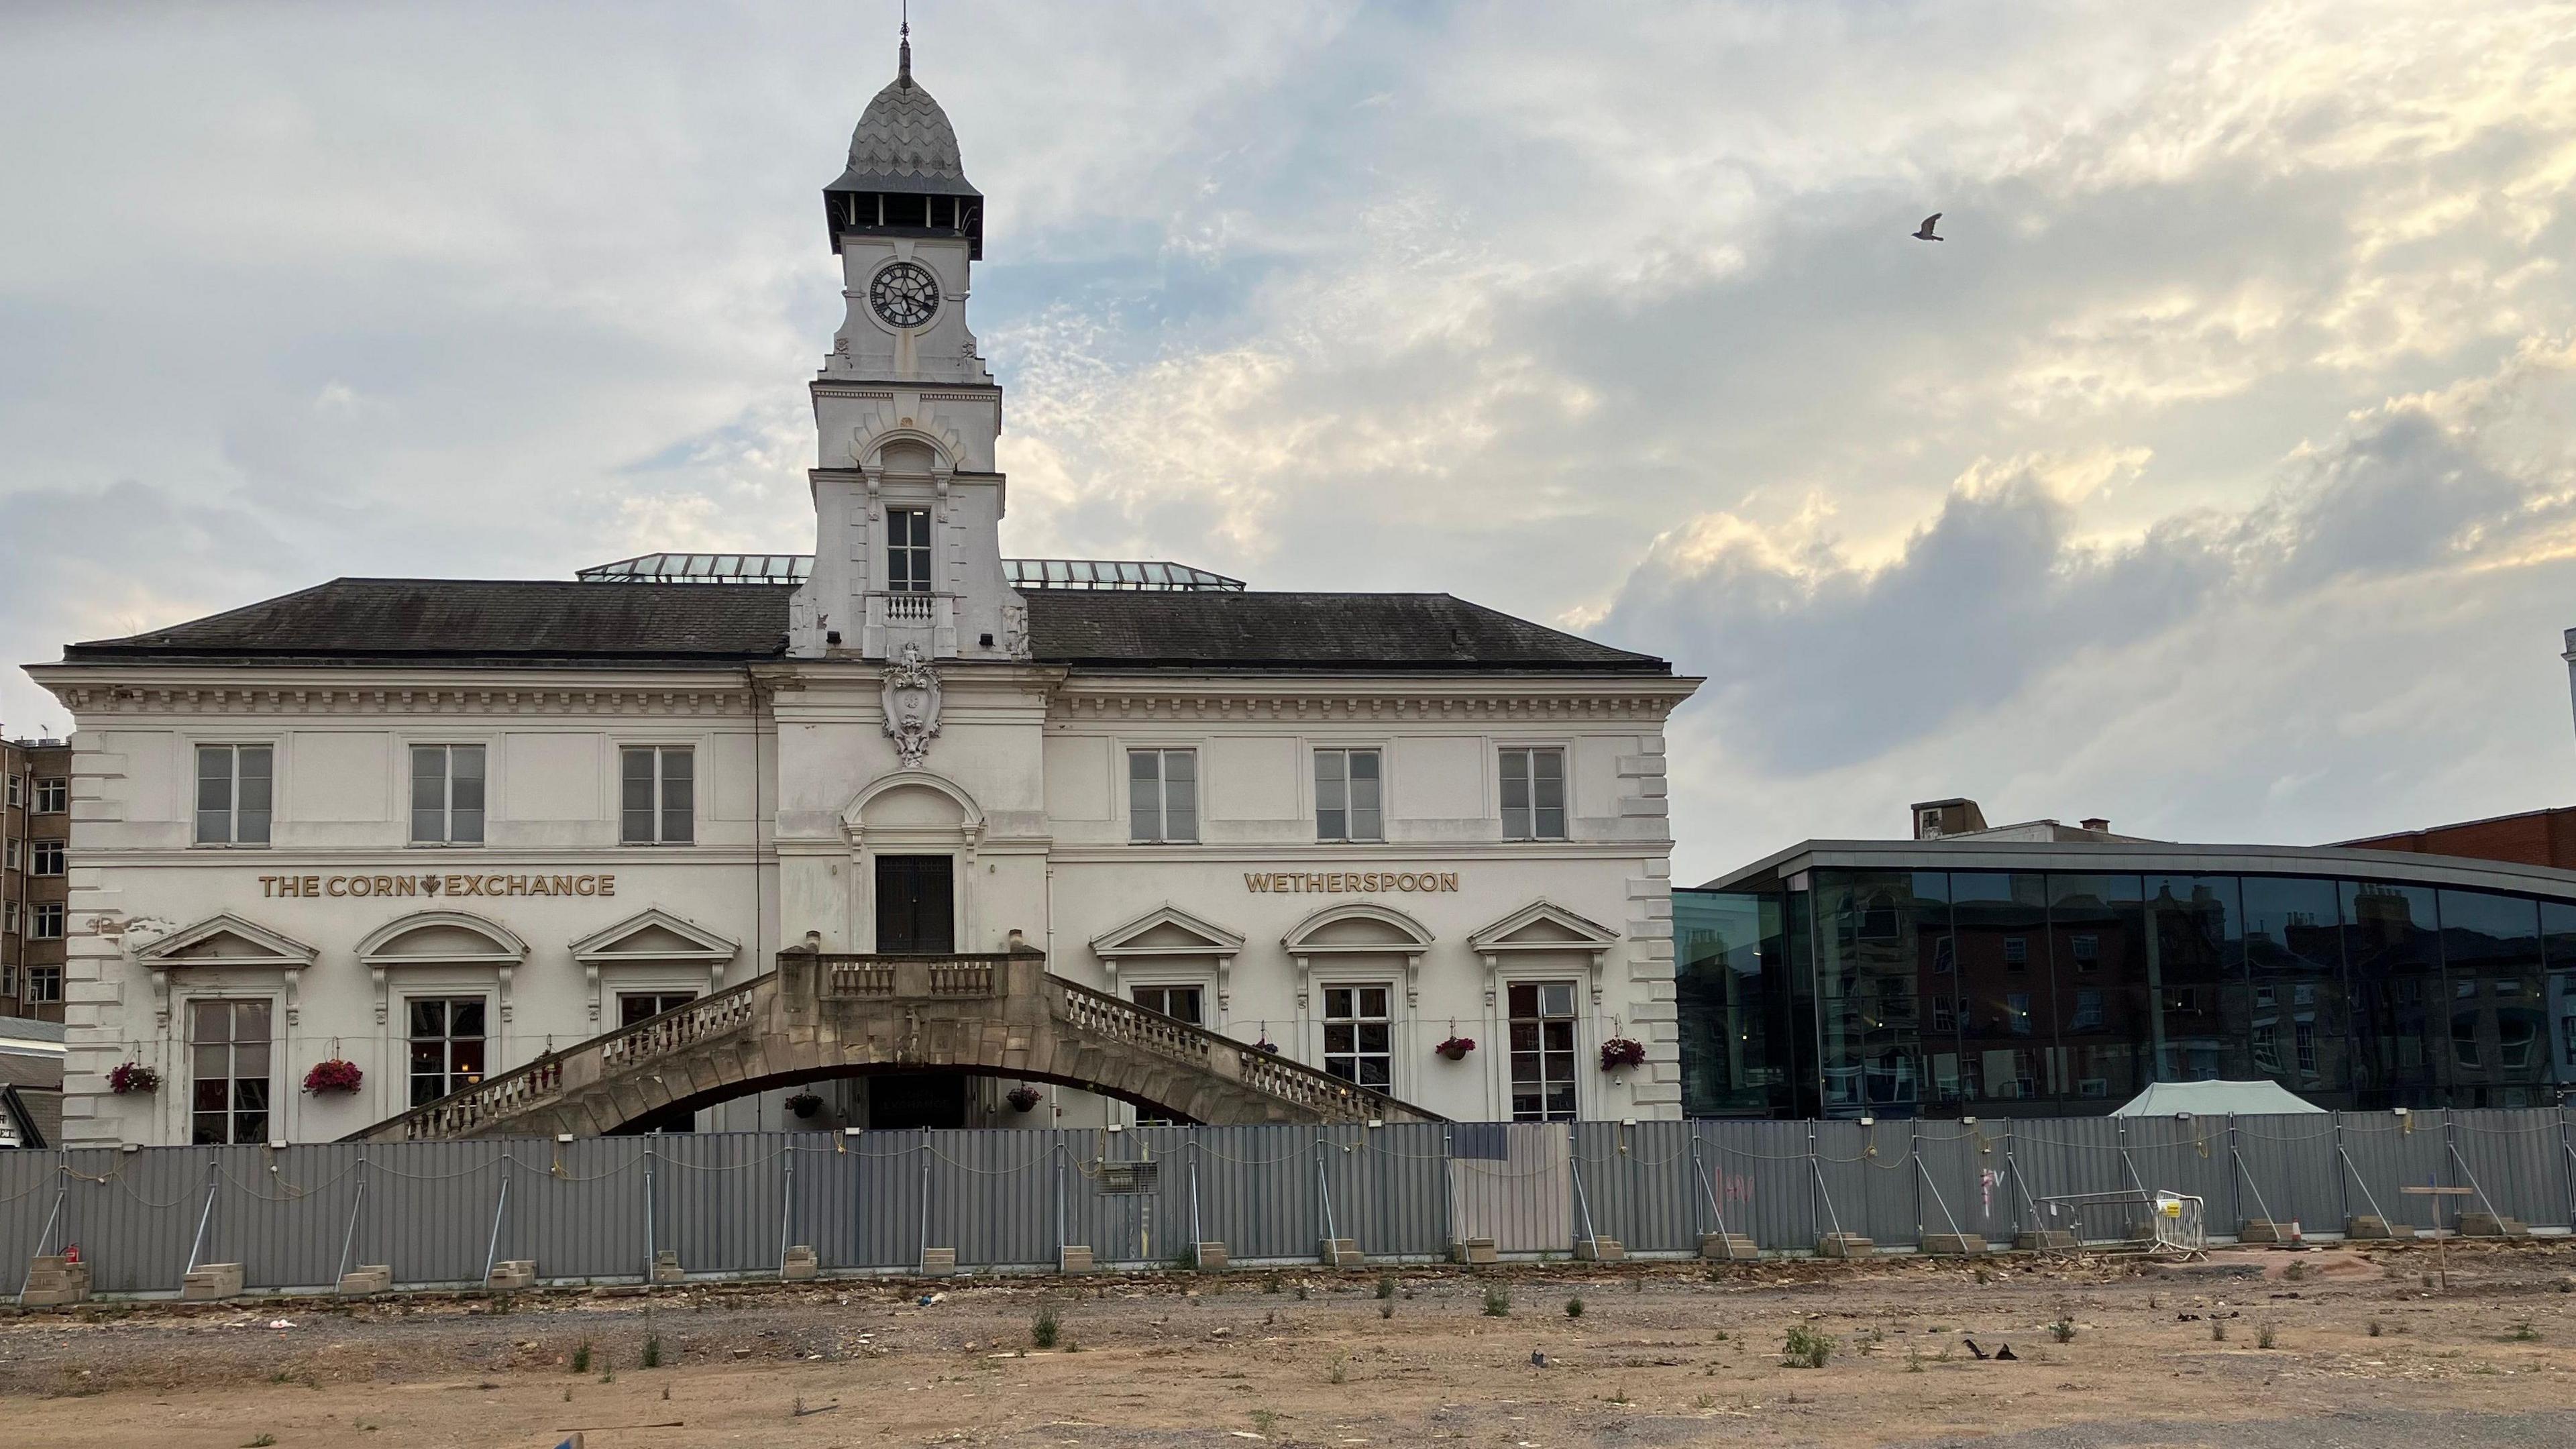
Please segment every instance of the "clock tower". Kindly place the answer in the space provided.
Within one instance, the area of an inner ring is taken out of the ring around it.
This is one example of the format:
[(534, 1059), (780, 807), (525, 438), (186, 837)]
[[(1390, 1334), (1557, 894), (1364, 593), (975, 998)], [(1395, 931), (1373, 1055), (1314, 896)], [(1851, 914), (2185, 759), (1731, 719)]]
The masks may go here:
[(846, 312), (812, 392), (818, 435), (817, 465), (810, 473), (818, 530), (814, 567), (791, 609), (790, 653), (801, 658), (895, 659), (910, 645), (925, 659), (1019, 659), (1027, 656), (1025, 605), (1006, 583), (997, 536), (1006, 493), (994, 456), (1002, 399), (966, 322), (972, 264), (982, 256), (983, 198), (965, 176), (955, 132), (941, 107), (913, 77), (908, 36), (901, 43), (897, 76), (869, 102), (853, 134), (846, 170), (823, 190), (828, 237), (841, 262)]

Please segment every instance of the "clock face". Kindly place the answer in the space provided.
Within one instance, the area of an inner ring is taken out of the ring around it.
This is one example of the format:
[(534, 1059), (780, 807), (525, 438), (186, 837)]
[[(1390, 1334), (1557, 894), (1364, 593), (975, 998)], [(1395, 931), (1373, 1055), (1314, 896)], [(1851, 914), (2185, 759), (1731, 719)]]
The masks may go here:
[(917, 328), (928, 323), (937, 311), (940, 298), (937, 280), (928, 270), (913, 262), (897, 262), (878, 272), (871, 283), (869, 296), (873, 310), (888, 325), (901, 329)]

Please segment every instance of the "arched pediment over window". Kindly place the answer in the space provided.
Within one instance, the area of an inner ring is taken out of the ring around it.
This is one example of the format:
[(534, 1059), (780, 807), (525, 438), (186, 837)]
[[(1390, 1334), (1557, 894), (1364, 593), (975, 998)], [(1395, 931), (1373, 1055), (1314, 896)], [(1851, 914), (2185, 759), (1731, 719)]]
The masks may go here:
[(740, 944), (657, 907), (646, 910), (570, 944), (570, 954), (583, 968), (591, 999), (589, 1011), (594, 1021), (603, 1015), (601, 968), (625, 965), (649, 966), (692, 965), (708, 973), (708, 991), (720, 990), (724, 969), (740, 954)]
[(1592, 999), (1597, 1003), (1602, 995), (1601, 973), (1607, 953), (1620, 942), (1618, 932), (1541, 897), (1469, 934), (1468, 941), (1487, 968), (1489, 1005), (1494, 995), (1493, 977), (1505, 957), (1527, 953), (1546, 953), (1587, 959)]
[(903, 769), (879, 776), (860, 789), (840, 814), (843, 833), (851, 845), (892, 841), (899, 844), (962, 840), (971, 848), (981, 840), (985, 824), (983, 812), (969, 793), (943, 776), (927, 770)]
[(1092, 938), (1089, 945), (1115, 982), (1122, 962), (1175, 958), (1214, 961), (1219, 1010), (1229, 1006), (1232, 962), (1244, 944), (1244, 936), (1167, 904)]
[(379, 1024), (388, 1019), (388, 971), (400, 967), (485, 967), (494, 970), (498, 982), (500, 1015), (505, 1022), (511, 1015), (510, 991), (514, 972), (527, 958), (529, 946), (504, 926), (472, 913), (433, 909), (404, 916), (372, 932), (357, 947), (358, 962), (369, 970), (377, 993), (376, 1014)]
[(1404, 959), (1407, 1005), (1418, 1004), (1418, 980), (1421, 958), (1435, 942), (1434, 935), (1411, 915), (1376, 902), (1360, 901), (1329, 906), (1306, 917), (1284, 935), (1281, 941), (1298, 965), (1300, 1008), (1306, 1004), (1307, 984), (1315, 959), (1340, 955), (1399, 955)]
[(134, 959), (150, 972), (159, 1026), (167, 1026), (169, 978), (173, 972), (224, 969), (280, 972), (284, 982), (287, 1019), (291, 1025), (299, 1016), (298, 997), (301, 973), (318, 959), (318, 949), (228, 912), (223, 912), (134, 948)]

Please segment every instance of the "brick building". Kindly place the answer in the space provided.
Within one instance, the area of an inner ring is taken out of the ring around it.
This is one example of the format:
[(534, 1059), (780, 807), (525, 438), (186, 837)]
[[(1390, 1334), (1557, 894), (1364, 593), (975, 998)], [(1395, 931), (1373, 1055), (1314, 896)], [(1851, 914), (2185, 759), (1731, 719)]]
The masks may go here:
[(2576, 869), (2576, 806), (2550, 808), (2337, 843), (2339, 848), (2399, 851), (2530, 864), (2561, 869)]
[(61, 740), (0, 740), (0, 1015), (62, 1021), (67, 897), (66, 864), (71, 747)]

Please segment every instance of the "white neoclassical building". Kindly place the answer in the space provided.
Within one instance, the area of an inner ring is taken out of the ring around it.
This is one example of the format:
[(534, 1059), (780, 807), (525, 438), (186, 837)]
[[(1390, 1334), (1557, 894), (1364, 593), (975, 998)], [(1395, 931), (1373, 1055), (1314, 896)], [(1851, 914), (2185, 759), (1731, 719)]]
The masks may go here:
[[(351, 578), (130, 638), (78, 644), (31, 672), (74, 712), (66, 1135), (73, 1144), (328, 1139), (772, 968), (783, 945), (880, 954), (1044, 950), (1047, 970), (1462, 1119), (1678, 1114), (1663, 720), (1695, 687), (1665, 665), (1439, 594), (1270, 593), (1178, 564), (1005, 559), (1001, 400), (966, 317), (985, 221), (946, 116), (909, 72), (871, 100), (824, 204), (849, 306), (814, 382), (816, 548), (806, 556), (647, 556), (553, 583)], [(1007, 1078), (877, 1072), (760, 1091), (694, 1113), (697, 1126), (1107, 1124), (1138, 1109), (1055, 1082), (1024, 1110)], [(303, 1090), (323, 1062), (359, 1068), (356, 1091)], [(1642, 1065), (1605, 1068), (1604, 1042), (1642, 1042)]]

